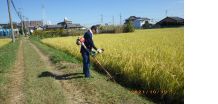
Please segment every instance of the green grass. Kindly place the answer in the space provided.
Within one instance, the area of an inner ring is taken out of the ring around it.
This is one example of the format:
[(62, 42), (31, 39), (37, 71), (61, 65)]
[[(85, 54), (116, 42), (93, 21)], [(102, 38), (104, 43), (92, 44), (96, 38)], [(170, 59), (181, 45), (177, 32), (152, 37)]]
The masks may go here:
[[(111, 82), (106, 80), (106, 76), (98, 73), (98, 72), (95, 71), (93, 66), (92, 64), (91, 70), (91, 74), (94, 78), (89, 79), (81, 78), (74, 78), (68, 81), (72, 86), (77, 87), (77, 88), (82, 90), (81, 93), (86, 96), (85, 97), (86, 100), (95, 103), (93, 102), (100, 104), (137, 104), (151, 104), (153, 103), (146, 98), (147, 97), (142, 97), (138, 95), (131, 92), (127, 89), (118, 84)], [(59, 57), (59, 63), (60, 61), (75, 62), (77, 63), (81, 61), (79, 61), (73, 56), (61, 51), (43, 44), (35, 39), (32, 39), (32, 42), (44, 53), (50, 56), (51, 55), (54, 57)], [(75, 69), (67, 68), (61, 69), (62, 72), (67, 73), (81, 73), (82, 71), (82, 67), (78, 68), (73, 68)], [(65, 57), (66, 56), (70, 57), (71, 60), (67, 59), (66, 61)], [(81, 75), (76, 75), (72, 77), (81, 77)], [(72, 61), (72, 59), (74, 60), (76, 61)], [(54, 63), (58, 64), (56, 62), (56, 61)]]
[(61, 61), (65, 61), (75, 63), (79, 63), (79, 61), (74, 57), (73, 56), (62, 51), (60, 51), (54, 48), (50, 47), (47, 46), (39, 42), (40, 40), (36, 37), (31, 37), (31, 40), (43, 53), (48, 54), (49, 54), (50, 58), (53, 63), (57, 63)]
[(24, 42), (25, 46), (24, 47), (24, 57), (25, 71), (24, 90), (26, 102), (26, 104), (65, 104), (66, 102), (66, 100), (61, 87), (60, 83), (57, 83), (56, 80), (50, 77), (51, 78), (39, 78), (38, 76), (43, 73), (41, 72), (49, 71), (49, 70), (45, 63), (41, 60), (39, 56), (36, 52), (30, 45), (28, 42)]
[(18, 45), (19, 41), (18, 39), (15, 43), (10, 43), (0, 48), (0, 102), (4, 102), (7, 98), (8, 91), (7, 87), (8, 83), (10, 83), (9, 81), (8, 74), (11, 70), (13, 65), (14, 65), (16, 58), (18, 48), (19, 44)]

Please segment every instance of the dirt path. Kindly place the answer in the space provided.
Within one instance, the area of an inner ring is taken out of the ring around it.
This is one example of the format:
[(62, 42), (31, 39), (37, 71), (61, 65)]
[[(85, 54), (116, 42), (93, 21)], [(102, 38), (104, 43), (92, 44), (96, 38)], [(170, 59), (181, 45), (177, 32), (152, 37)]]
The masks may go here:
[(23, 86), (24, 70), (24, 57), (23, 46), (23, 42), (21, 39), (19, 46), (18, 52), (17, 54), (17, 58), (14, 66), (12, 72), (10, 72), (10, 84), (8, 89), (10, 89), (9, 92), (9, 97), (7, 102), (10, 104), (22, 104), (24, 103)]
[[(69, 104), (83, 104), (81, 103), (85, 104), (87, 103), (85, 98), (84, 95), (81, 90), (73, 86), (73, 84), (68, 81), (70, 80), (55, 80), (59, 83), (60, 83), (63, 89), (65, 95), (67, 99), (66, 103), (67, 102)], [(53, 75), (58, 76), (64, 75), (65, 74), (60, 71), (56, 71), (53, 69), (57, 69), (57, 66), (50, 61), (48, 56), (44, 55), (35, 45), (30, 42), (27, 43), (30, 43), (31, 47), (36, 51), (44, 63), (47, 65), (48, 69), (50, 69), (50, 71)], [(28, 39), (27, 41), (29, 41)]]

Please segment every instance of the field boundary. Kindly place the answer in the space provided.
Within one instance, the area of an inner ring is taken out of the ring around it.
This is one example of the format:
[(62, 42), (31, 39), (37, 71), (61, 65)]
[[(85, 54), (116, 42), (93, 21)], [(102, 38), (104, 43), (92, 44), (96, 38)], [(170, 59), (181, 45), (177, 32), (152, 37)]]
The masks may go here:
[(11, 104), (15, 104), (13, 103), (19, 104), (23, 104), (24, 102), (23, 88), (24, 70), (24, 51), (23, 42), (21, 38), (21, 42), (20, 40), (17, 56), (16, 61), (12, 71), (9, 73), (10, 77), (9, 94), (8, 103)]

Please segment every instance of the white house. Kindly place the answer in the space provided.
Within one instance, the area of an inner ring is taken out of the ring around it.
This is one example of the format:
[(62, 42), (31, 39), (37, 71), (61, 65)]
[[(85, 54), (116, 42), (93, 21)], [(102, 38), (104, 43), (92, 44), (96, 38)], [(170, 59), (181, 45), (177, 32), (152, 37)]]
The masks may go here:
[(150, 25), (152, 23), (151, 19), (147, 18), (138, 17), (134, 16), (130, 16), (127, 20), (126, 18), (126, 22), (131, 21), (132, 22), (134, 27), (138, 29), (142, 28), (142, 27), (147, 21)]

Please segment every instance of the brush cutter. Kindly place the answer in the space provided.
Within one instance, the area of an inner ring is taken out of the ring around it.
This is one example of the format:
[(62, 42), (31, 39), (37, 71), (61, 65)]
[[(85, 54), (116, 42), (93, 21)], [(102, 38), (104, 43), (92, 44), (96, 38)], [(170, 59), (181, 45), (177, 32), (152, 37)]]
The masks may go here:
[(111, 81), (115, 82), (115, 80), (111, 75), (101, 64), (97, 59), (96, 56), (98, 54), (103, 53), (104, 49), (100, 49), (101, 51), (102, 52), (92, 50), (90, 51), (88, 50), (84, 43), (85, 39), (83, 38), (79, 38), (79, 36), (76, 42), (77, 45), (79, 45), (83, 46), (86, 50), (87, 51), (88, 51), (93, 58), (99, 65), (101, 68), (102, 69), (103, 69), (105, 73), (106, 73), (109, 78), (109, 80), (113, 80)]

